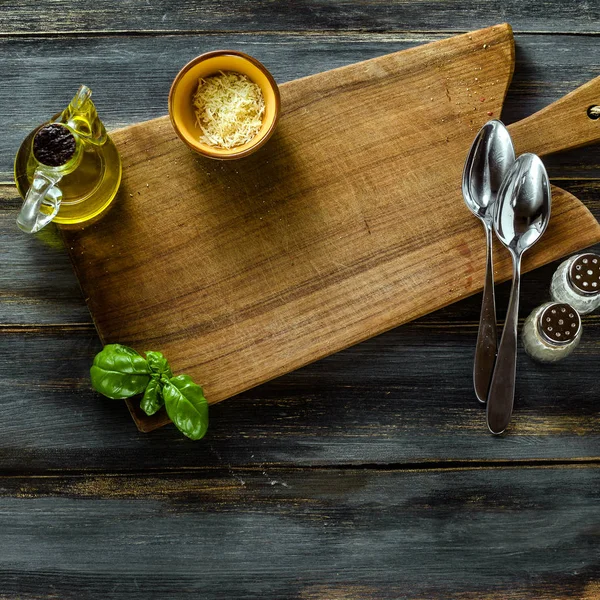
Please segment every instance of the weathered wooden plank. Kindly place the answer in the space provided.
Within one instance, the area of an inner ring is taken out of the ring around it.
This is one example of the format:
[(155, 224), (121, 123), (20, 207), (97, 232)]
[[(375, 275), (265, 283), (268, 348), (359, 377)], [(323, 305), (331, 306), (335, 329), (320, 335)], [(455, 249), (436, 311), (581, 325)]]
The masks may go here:
[[(0, 270), (0, 324), (34, 324), (38, 325), (91, 323), (91, 319), (61, 240), (52, 225), (34, 237), (24, 235), (15, 225), (16, 216), (21, 203), (14, 186), (0, 186), (0, 239), (4, 240), (0, 248), (0, 259), (4, 267)], [(447, 322), (448, 327), (467, 322), (471, 327), (478, 318), (480, 300), (478, 296), (455, 304), (420, 321), (441, 323)], [(556, 180), (556, 184), (579, 197), (598, 218), (600, 214), (600, 181), (590, 180)], [(536, 304), (528, 304), (529, 298), (538, 303), (544, 299), (555, 265), (528, 274), (525, 280), (526, 290), (523, 301), (522, 313)]]
[[(487, 433), (484, 411), (473, 396), (471, 371), (476, 325), (471, 314), (469, 324), (417, 321), (377, 337), (212, 407), (210, 428), (205, 440), (195, 443), (183, 438), (171, 425), (150, 434), (138, 433), (123, 403), (102, 398), (89, 388), (89, 366), (100, 345), (94, 330), (75, 328), (59, 333), (31, 330), (25, 327), (0, 329), (0, 410), (4, 418), (0, 440), (0, 468), (16, 472), (66, 468), (99, 470), (275, 464), (325, 465), (552, 459), (574, 459), (598, 456), (600, 437), (596, 391), (600, 316), (585, 316), (583, 341), (575, 356), (550, 368), (532, 363), (520, 349), (515, 413), (509, 436), (498, 440)], [(525, 307), (541, 302), (546, 293), (538, 290), (534, 299), (526, 282), (523, 288)], [(505, 306), (507, 291), (504, 285), (499, 301)]]
[(598, 552), (600, 545), (600, 470), (596, 467), (424, 471), (322, 470), (245, 470), (191, 475), (12, 478), (0, 478), (0, 596), (24, 600), (53, 597), (65, 600), (171, 598), (221, 598), (230, 600), (257, 598), (339, 599), (458, 598), (462, 599), (551, 600), (597, 598), (600, 587)]
[(291, 3), (263, 0), (245, 0), (231, 3), (220, 0), (204, 0), (200, 3), (192, 0), (177, 0), (170, 2), (145, 2), (141, 0), (110, 0), (99, 4), (88, 0), (77, 2), (64, 2), (58, 5), (50, 0), (37, 1), (26, 0), (3, 8), (2, 33), (95, 31), (153, 31), (170, 32), (195, 31), (319, 31), (466, 31), (487, 26), (496, 22), (508, 21), (519, 31), (586, 33), (599, 31), (596, 0), (589, 2), (546, 0), (537, 4), (521, 2), (517, 0), (478, 0), (468, 3), (458, 1), (424, 0), (417, 2), (384, 2), (376, 0), (307, 0)]
[(59, 323), (63, 324), (84, 323), (91, 323), (91, 318), (83, 299), (81, 291), (62, 241), (53, 225), (34, 236), (24, 235), (16, 226), (16, 219), (21, 201), (14, 186), (0, 186), (0, 263), (4, 266), (0, 270), (0, 324), (36, 323), (41, 324)]
[[(93, 88), (100, 114), (109, 127), (118, 127), (167, 113), (167, 96), (172, 79), (186, 61), (202, 52), (221, 47), (232, 47), (246, 51), (264, 62), (281, 82), (445, 37), (441, 34), (400, 34), (330, 35), (292, 35), (288, 34), (256, 35), (234, 34), (123, 37), (115, 36), (71, 37), (0, 38), (0, 71), (4, 80), (0, 90), (0, 113), (4, 118), (4, 133), (0, 140), (0, 182), (12, 179), (12, 159), (21, 141), (32, 128), (62, 108), (83, 80)], [(586, 58), (597, 54), (599, 38), (592, 36), (535, 35), (517, 35), (517, 62), (514, 79), (505, 104), (503, 117), (508, 123), (527, 116), (599, 74), (600, 67)], [(600, 146), (572, 152), (548, 161), (551, 176), (600, 177)]]

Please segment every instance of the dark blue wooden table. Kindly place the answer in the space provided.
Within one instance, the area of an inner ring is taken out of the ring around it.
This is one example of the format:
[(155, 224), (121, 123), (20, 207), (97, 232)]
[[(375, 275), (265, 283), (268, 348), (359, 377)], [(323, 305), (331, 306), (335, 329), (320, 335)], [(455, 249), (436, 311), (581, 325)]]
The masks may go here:
[[(369, 598), (551, 599), (600, 597), (600, 433), (599, 405), (600, 318), (593, 314), (583, 318), (584, 336), (576, 355), (552, 367), (537, 366), (520, 351), (515, 415), (509, 435), (498, 439), (486, 433), (485, 414), (472, 395), (471, 368), (481, 297), (470, 298), (211, 408), (211, 430), (201, 442), (187, 441), (171, 426), (150, 434), (138, 433), (123, 403), (100, 398), (90, 388), (88, 368), (100, 344), (57, 231), (50, 227), (34, 238), (17, 231), (15, 220), (20, 203), (11, 176), (12, 160), (21, 140), (36, 125), (64, 107), (81, 82), (91, 86), (102, 119), (112, 128), (165, 114), (169, 85), (182, 64), (203, 51), (226, 47), (241, 49), (265, 62), (280, 82), (503, 21), (513, 24), (517, 44), (516, 69), (503, 116), (506, 123), (525, 117), (600, 73), (600, 0), (485, 1), (425, 0), (402, 2), (363, 0), (146, 1), (122, 0), (63, 2), (25, 0), (0, 4), (0, 434), (0, 599), (183, 599), (187, 598), (358, 599)], [(600, 146), (549, 158), (546, 162), (553, 182), (578, 196), (600, 216)], [(524, 276), (521, 319), (546, 299), (554, 264)], [(499, 314), (503, 319), (509, 287), (498, 287)]]

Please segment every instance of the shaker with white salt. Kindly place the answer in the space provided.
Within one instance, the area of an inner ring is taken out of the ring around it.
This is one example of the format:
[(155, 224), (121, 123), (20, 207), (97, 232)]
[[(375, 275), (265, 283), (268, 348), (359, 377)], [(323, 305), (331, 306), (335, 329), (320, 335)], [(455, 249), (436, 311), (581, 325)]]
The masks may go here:
[(533, 311), (526, 320), (523, 327), (522, 336), (523, 346), (528, 355), (539, 362), (546, 363), (556, 362), (570, 355), (579, 344), (582, 332), (580, 315), (574, 307), (566, 303), (555, 303), (549, 302), (540, 306)]
[(582, 315), (590, 313), (600, 306), (600, 255), (589, 253), (574, 256), (561, 263), (553, 277), (550, 290), (551, 296), (555, 302), (568, 303)]

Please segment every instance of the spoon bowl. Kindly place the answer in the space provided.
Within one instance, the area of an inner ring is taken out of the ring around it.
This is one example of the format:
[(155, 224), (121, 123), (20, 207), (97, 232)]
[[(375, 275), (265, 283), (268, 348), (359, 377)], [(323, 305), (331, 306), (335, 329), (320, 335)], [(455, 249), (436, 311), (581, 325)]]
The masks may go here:
[(498, 201), (494, 225), (496, 233), (501, 242), (511, 251), (521, 254), (537, 242), (543, 233), (549, 221), (551, 208), (550, 193), (550, 186), (544, 165), (537, 155), (528, 153), (522, 155), (515, 161), (498, 193)]
[(481, 128), (472, 145), (463, 170), (462, 190), (465, 203), (474, 215), (483, 220), (493, 221), (493, 209), (502, 181), (515, 160), (515, 152), (509, 132), (502, 122), (498, 120), (490, 120)]

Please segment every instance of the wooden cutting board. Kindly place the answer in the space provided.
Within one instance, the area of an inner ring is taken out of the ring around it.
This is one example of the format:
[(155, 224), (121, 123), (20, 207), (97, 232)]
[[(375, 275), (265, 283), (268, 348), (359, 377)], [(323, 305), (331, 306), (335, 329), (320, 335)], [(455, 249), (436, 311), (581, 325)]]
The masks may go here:
[[(187, 373), (203, 386), (211, 404), (482, 290), (486, 252), (482, 227), (463, 205), (460, 187), (463, 163), (474, 135), (487, 120), (499, 117), (514, 65), (514, 47), (511, 27), (499, 25), (287, 83), (281, 86), (282, 115), (274, 138), (256, 154), (240, 161), (218, 162), (195, 155), (175, 136), (167, 116), (113, 132), (123, 160), (123, 183), (111, 211), (99, 222), (82, 229), (63, 229), (64, 238), (102, 341), (125, 343), (140, 351), (159, 350), (167, 356), (175, 373)], [(518, 151), (551, 152), (596, 140), (600, 133), (577, 113), (583, 90), (511, 128)], [(525, 271), (600, 241), (600, 227), (576, 197), (553, 187), (553, 217), (543, 240), (525, 257)], [(146, 432), (169, 421), (163, 412), (148, 418), (131, 402), (130, 406), (139, 428)], [(510, 257), (497, 247), (496, 278), (500, 281), (510, 278)], [(590, 93), (598, 96), (598, 80)]]

